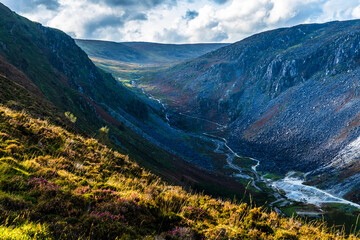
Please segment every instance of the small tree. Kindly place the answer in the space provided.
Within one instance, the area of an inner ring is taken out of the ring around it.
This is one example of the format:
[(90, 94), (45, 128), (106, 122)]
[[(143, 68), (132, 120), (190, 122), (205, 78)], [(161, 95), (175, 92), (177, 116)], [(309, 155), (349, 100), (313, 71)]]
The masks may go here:
[(99, 136), (98, 137), (99, 141), (106, 145), (110, 146), (110, 140), (108, 135), (109, 131), (109, 128), (106, 126), (102, 127), (101, 127), (98, 132), (99, 132)]
[(107, 135), (109, 131), (109, 128), (106, 126), (103, 127), (99, 129), (101, 135), (102, 134)]
[(73, 123), (75, 123), (77, 119), (77, 117), (76, 117), (70, 112), (65, 112), (65, 117), (71, 121)]

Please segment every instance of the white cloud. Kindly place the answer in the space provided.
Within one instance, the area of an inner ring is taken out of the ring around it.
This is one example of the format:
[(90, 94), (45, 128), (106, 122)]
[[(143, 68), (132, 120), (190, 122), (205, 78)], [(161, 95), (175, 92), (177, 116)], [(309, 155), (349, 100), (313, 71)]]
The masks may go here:
[(328, 2), (327, 0), (323, 7), (323, 15), (321, 16), (321, 20), (325, 21), (338, 20), (343, 20), (352, 19), (355, 17), (352, 15), (353, 9), (354, 9), (359, 6), (360, 6), (360, 2), (357, 0), (349, 0), (345, 1), (333, 0), (329, 0)]
[(353, 17), (356, 18), (360, 18), (360, 5), (358, 6), (357, 7), (353, 9), (352, 14)]
[[(301, 23), (320, 22), (360, 18), (360, 0), (341, 1), (337, 0), (233, 0), (224, 1), (204, 0), (193, 1), (187, 0), (147, 0), (145, 5), (143, 2), (128, 0), (115, 5), (119, 1), (107, 0), (51, 0), (52, 5), (44, 4), (45, 0), (21, 0), (16, 5), (13, 0), (0, 0), (2, 2), (20, 13), (31, 19), (52, 27), (58, 28), (79, 38), (92, 38), (117, 41), (150, 41), (173, 42), (213, 42), (217, 41), (234, 42), (255, 33), (274, 28), (296, 25)], [(197, 12), (190, 18), (185, 16), (190, 11)], [(25, 4), (30, 2), (33, 10), (29, 12), (29, 5)]]

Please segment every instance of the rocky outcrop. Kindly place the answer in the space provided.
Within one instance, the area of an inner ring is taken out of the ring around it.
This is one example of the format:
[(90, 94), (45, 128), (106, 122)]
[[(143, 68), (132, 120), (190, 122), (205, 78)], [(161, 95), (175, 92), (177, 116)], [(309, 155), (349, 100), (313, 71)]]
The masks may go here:
[[(186, 111), (190, 114), (228, 125), (228, 138), (232, 147), (242, 154), (259, 158), (263, 169), (282, 172), (293, 170), (309, 171), (332, 164), (337, 159), (340, 152), (359, 137), (360, 84), (359, 80), (360, 66), (360, 20), (303, 25), (275, 30), (258, 34), (231, 45), (205, 55), (197, 59), (175, 66), (152, 77), (151, 84), (157, 87), (154, 93), (168, 98), (170, 104), (179, 111)], [(179, 95), (170, 95), (161, 90), (170, 88), (178, 91)], [(180, 95), (186, 102), (178, 100)]]

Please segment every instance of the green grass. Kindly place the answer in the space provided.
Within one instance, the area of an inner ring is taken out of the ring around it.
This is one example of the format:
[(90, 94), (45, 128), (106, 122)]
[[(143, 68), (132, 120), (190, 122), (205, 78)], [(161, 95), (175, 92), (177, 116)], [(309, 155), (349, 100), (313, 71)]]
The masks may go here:
[(46, 227), (46, 226), (39, 223), (30, 222), (27, 222), (19, 224), (15, 227), (12, 224), (8, 227), (4, 226), (0, 226), (0, 239), (5, 240), (24, 240), (45, 239), (52, 239), (50, 236), (49, 231)]
[(268, 173), (263, 176), (266, 180), (267, 179), (276, 180), (274, 181), (282, 179), (283, 177), (280, 176), (276, 174), (272, 173)]
[(238, 157), (233, 160), (233, 164), (237, 165), (238, 166), (244, 168), (248, 168), (249, 170), (252, 166), (256, 165), (257, 162), (252, 160), (248, 158), (240, 158)]
[[(300, 204), (292, 204), (284, 207), (280, 207), (281, 211), (285, 214), (290, 217), (301, 217), (310, 221), (316, 221), (323, 218), (324, 222), (328, 226), (334, 226), (334, 228), (340, 230), (344, 230), (348, 234), (355, 233), (360, 230), (360, 223), (358, 220), (359, 212), (357, 208), (348, 205), (336, 203), (330, 203), (324, 204), (320, 207), (312, 205)], [(317, 217), (311, 216), (304, 216), (297, 214), (300, 212), (304, 212), (317, 213)]]
[(165, 239), (346, 239), (344, 234), (323, 226), (321, 222), (315, 223), (303, 223), (297, 220), (280, 217), (274, 212), (252, 207), (245, 203), (239, 204), (212, 198), (206, 195), (190, 193), (179, 187), (170, 185), (140, 167), (126, 156), (112, 150), (94, 140), (75, 135), (44, 121), (34, 119), (23, 113), (0, 107), (0, 169), (1, 173), (0, 184), (0, 239)]

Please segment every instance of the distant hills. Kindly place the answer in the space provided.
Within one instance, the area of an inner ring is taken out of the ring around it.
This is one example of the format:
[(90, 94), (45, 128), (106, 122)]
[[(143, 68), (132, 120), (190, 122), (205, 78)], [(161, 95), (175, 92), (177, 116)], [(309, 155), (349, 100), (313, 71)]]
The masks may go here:
[(90, 40), (81, 40), (77, 39), (76, 42), (88, 55), (92, 57), (128, 63), (151, 64), (167, 64), (187, 60), (198, 57), (204, 54), (225, 46), (230, 45), (223, 43), (195, 44), (164, 44), (144, 42), (120, 42), (122, 43), (104, 41)]

